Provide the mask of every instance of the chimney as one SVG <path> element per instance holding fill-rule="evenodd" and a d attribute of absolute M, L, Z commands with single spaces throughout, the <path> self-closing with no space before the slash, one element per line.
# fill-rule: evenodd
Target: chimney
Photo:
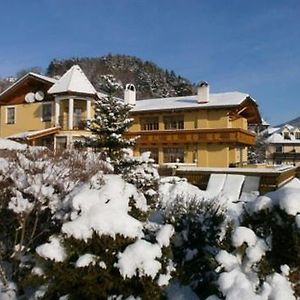
<path fill-rule="evenodd" d="M 197 102 L 200 103 L 205 103 L 209 102 L 209 85 L 206 81 L 202 81 L 198 84 L 197 93 Z"/>
<path fill-rule="evenodd" d="M 126 84 L 124 94 L 124 99 L 125 103 L 134 106 L 136 103 L 136 90 L 134 85 L 132 84 Z"/>

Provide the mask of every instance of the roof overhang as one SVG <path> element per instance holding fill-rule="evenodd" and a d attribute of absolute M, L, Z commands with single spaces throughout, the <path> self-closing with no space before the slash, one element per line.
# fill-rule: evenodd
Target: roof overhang
<path fill-rule="evenodd" d="M 250 124 L 262 124 L 262 119 L 257 104 L 249 95 L 244 101 L 230 112 L 229 115 L 233 120 L 242 117 L 247 119 L 249 125 Z"/>
<path fill-rule="evenodd" d="M 41 130 L 38 130 L 26 132 L 22 132 L 18 134 L 7 137 L 9 138 L 7 139 L 16 140 L 30 141 L 34 140 L 48 136 L 58 133 L 61 128 L 58 125 L 57 127 L 53 127 Z"/>

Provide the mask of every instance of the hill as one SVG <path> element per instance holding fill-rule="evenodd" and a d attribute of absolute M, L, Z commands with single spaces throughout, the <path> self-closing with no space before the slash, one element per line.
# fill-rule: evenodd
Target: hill
<path fill-rule="evenodd" d="M 137 99 L 141 99 L 155 97 L 161 97 L 178 96 L 191 95 L 193 92 L 193 86 L 190 81 L 180 76 L 176 75 L 174 71 L 162 69 L 152 62 L 148 61 L 144 61 L 134 56 L 120 55 L 108 55 L 106 56 L 91 58 L 87 57 L 83 58 L 75 58 L 60 60 L 55 59 L 51 61 L 47 69 L 46 75 L 54 77 L 55 76 L 60 76 L 70 68 L 73 64 L 78 64 L 83 70 L 96 89 L 105 91 L 105 87 L 103 83 L 103 75 L 111 75 L 118 82 L 124 86 L 128 83 L 132 83 L 136 86 L 137 92 Z M 120 96 L 122 93 L 120 90 Z"/>
<path fill-rule="evenodd" d="M 287 124 L 297 127 L 300 127 L 300 116 L 298 117 L 286 122 L 279 125 L 277 126 L 280 127 L 284 125 Z"/>

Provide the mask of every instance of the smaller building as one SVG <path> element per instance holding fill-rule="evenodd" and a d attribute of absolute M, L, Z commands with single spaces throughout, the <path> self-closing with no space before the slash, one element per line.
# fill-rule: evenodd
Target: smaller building
<path fill-rule="evenodd" d="M 300 166 L 300 127 L 295 127 L 287 124 L 283 126 L 278 128 L 271 127 L 267 129 L 264 133 L 266 137 L 266 159 L 268 164 L 277 164 L 275 165 L 284 164 L 288 164 Z"/>

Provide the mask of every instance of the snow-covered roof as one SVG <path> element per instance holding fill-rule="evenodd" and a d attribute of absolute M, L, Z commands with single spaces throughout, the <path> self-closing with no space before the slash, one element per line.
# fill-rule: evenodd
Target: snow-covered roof
<path fill-rule="evenodd" d="M 5 94 L 9 91 L 16 87 L 19 83 L 23 81 L 27 78 L 31 76 L 42 80 L 45 81 L 52 83 L 56 83 L 57 81 L 56 79 L 46 76 L 38 74 L 33 72 L 30 72 L 28 73 L 19 79 L 13 84 L 6 89 L 1 93 L 0 92 L 0 97 Z"/>
<path fill-rule="evenodd" d="M 216 93 L 210 94 L 209 102 L 199 104 L 197 101 L 197 95 L 189 96 L 177 97 L 159 98 L 142 100 L 136 101 L 136 105 L 132 110 L 132 112 L 151 111 L 160 110 L 181 109 L 196 108 L 226 107 L 237 106 L 241 104 L 249 95 L 244 93 L 238 92 L 234 91 L 236 92 Z"/>
<path fill-rule="evenodd" d="M 78 65 L 74 65 L 48 90 L 49 95 L 50 94 L 57 94 L 70 92 L 95 95 L 97 93 L 95 89 L 82 70 Z"/>
<path fill-rule="evenodd" d="M 296 139 L 296 135 L 294 134 L 293 133 L 298 130 L 298 128 L 288 124 L 285 124 L 285 125 L 281 127 L 277 127 L 269 128 L 267 129 L 269 134 L 269 136 L 266 140 L 267 143 L 276 144 L 300 144 L 300 139 Z M 286 133 L 285 129 L 289 130 L 286 132 L 290 132 L 288 140 L 287 137 L 286 139 L 283 133 L 285 131 Z"/>
<path fill-rule="evenodd" d="M 38 130 L 33 130 L 21 132 L 15 134 L 8 137 L 6 138 L 10 139 L 15 140 L 13 139 L 20 140 L 24 140 L 33 138 L 37 136 L 45 136 L 49 134 L 49 135 L 54 133 L 60 129 L 60 127 L 52 127 L 50 128 Z"/>
<path fill-rule="evenodd" d="M 0 149 L 3 150 L 25 150 L 27 147 L 27 145 L 21 144 L 14 141 L 8 140 L 9 139 L 0 138 Z"/>

